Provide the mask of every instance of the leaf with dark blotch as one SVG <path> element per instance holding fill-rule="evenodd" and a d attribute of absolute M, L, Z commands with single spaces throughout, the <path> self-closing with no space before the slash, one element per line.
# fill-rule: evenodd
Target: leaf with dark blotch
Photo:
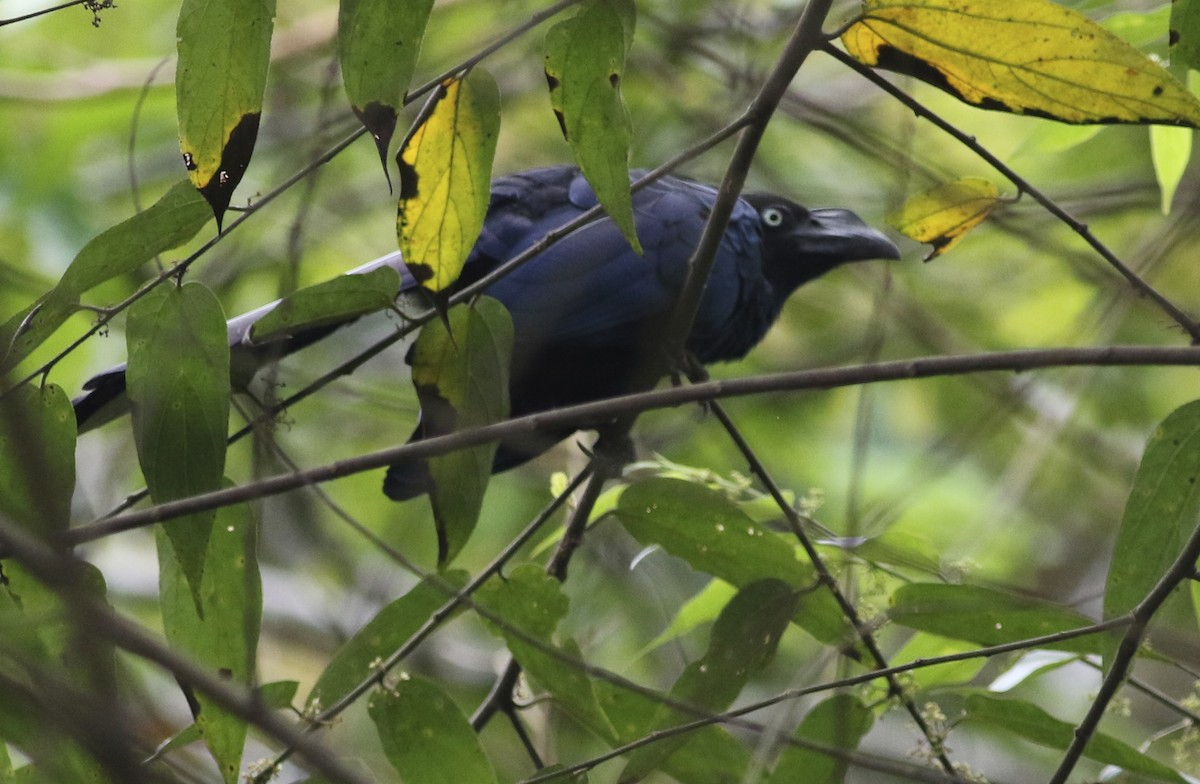
<path fill-rule="evenodd" d="M 1069 123 L 1158 123 L 1200 127 L 1200 102 L 1182 84 L 1146 55 L 1080 13 L 1047 0 L 867 0 L 861 17 L 841 35 L 848 54 L 867 65 L 917 77 L 977 107 L 1050 118 Z"/>
<path fill-rule="evenodd" d="M 339 7 L 338 32 L 338 52 L 343 82 L 353 110 L 375 141 L 386 176 L 386 157 L 404 95 L 413 75 L 433 0 L 341 0 Z"/>
<path fill-rule="evenodd" d="M 1053 749 L 1066 750 L 1075 739 L 1076 728 L 1074 724 L 1057 719 L 1038 706 L 1026 701 L 975 693 L 966 698 L 966 720 L 983 723 L 1006 731 L 1033 743 Z M 1157 779 L 1183 784 L 1186 780 L 1170 767 L 1140 752 L 1132 746 L 1104 733 L 1096 733 L 1089 740 L 1082 755 L 1093 760 Z"/>
<path fill-rule="evenodd" d="M 1158 427 L 1149 440 L 1133 483 L 1115 543 L 1104 594 L 1104 618 L 1113 618 L 1130 612 L 1145 598 L 1175 560 L 1200 521 L 1200 401 L 1194 401 L 1175 410 Z M 1110 662 L 1116 646 L 1115 642 L 1104 652 L 1106 664 Z"/>
<path fill-rule="evenodd" d="M 886 217 L 888 224 L 915 241 L 930 244 L 934 247 L 924 260 L 929 261 L 954 247 L 968 232 L 983 222 L 1000 202 L 998 189 L 992 182 L 981 178 L 964 178 L 942 184 L 908 199 L 900 209 Z"/>
<path fill-rule="evenodd" d="M 256 654 L 262 615 L 262 591 L 257 559 L 257 534 L 255 522 L 245 505 L 222 508 L 211 525 L 201 575 L 198 605 L 173 542 L 161 528 L 157 534 L 160 571 L 160 598 L 164 631 L 173 648 L 234 683 L 250 686 L 256 674 Z M 226 784 L 237 784 L 247 728 L 246 721 L 222 709 L 201 691 L 193 691 L 196 704 L 195 726 L 218 764 Z"/>
<path fill-rule="evenodd" d="M 128 369 L 127 378 L 132 424 L 139 461 L 152 499 L 159 503 L 221 488 L 223 478 L 230 395 L 229 350 L 224 314 L 214 294 L 202 285 L 193 281 L 179 288 L 163 284 L 130 307 L 127 324 Z M 200 605 L 200 584 L 214 512 L 205 512 L 164 523 L 199 609 Z"/>
<path fill-rule="evenodd" d="M 423 328 L 414 347 L 412 358 L 412 377 L 421 406 L 422 432 L 427 438 L 497 422 L 509 416 L 508 376 L 513 337 L 511 318 L 504 306 L 494 299 L 482 297 L 471 306 L 459 305 L 449 310 L 444 321 L 432 321 Z M 457 554 L 475 528 L 490 475 L 496 444 L 492 442 L 429 459 L 430 488 L 429 495 L 437 528 L 440 564 L 445 564 Z"/>
<path fill-rule="evenodd" d="M 391 307 L 400 287 L 400 274 L 392 267 L 384 266 L 365 273 L 341 276 L 297 291 L 287 296 L 272 310 L 252 325 L 249 336 L 253 342 L 261 343 L 289 336 L 305 330 L 333 324 L 340 324 L 363 315 Z"/>
<path fill-rule="evenodd" d="M 751 583 L 740 590 L 722 611 L 713 625 L 708 649 L 703 657 L 692 662 L 675 682 L 670 693 L 673 700 L 710 712 L 719 712 L 728 708 L 753 675 L 761 671 L 773 658 L 780 639 L 795 612 L 800 597 L 798 592 L 781 580 L 769 578 Z M 661 766 L 665 760 L 696 741 L 691 735 L 676 735 L 632 752 L 618 781 L 625 782 L 638 781 Z M 675 708 L 661 707 L 652 723 L 652 729 L 660 730 L 692 720 L 696 715 Z"/>
<path fill-rule="evenodd" d="M 52 384 L 40 387 L 28 383 L 0 398 L 0 515 L 20 524 L 34 534 L 49 541 L 69 527 L 71 503 L 75 482 L 76 423 L 70 400 L 61 388 Z"/>
<path fill-rule="evenodd" d="M 368 701 L 368 712 L 375 725 L 386 757 L 406 784 L 487 784 L 496 782 L 496 775 L 470 723 L 458 705 L 433 681 L 405 674 L 394 688 L 373 693 Z"/>
<path fill-rule="evenodd" d="M 599 200 L 635 250 L 642 253 L 634 222 L 628 163 L 631 123 L 620 93 L 626 57 L 632 42 L 637 9 L 630 0 L 594 0 L 584 5 L 576 16 L 557 24 L 548 32 L 545 42 L 545 72 L 550 91 L 551 106 L 576 160 Z"/>
<path fill-rule="evenodd" d="M 398 241 L 405 263 L 417 281 L 431 292 L 441 292 L 456 280 L 480 233 L 490 198 L 491 169 L 499 130 L 499 92 L 493 77 L 478 67 L 464 77 L 447 80 L 431 96 L 397 154 L 401 182 L 397 221 Z"/>
<path fill-rule="evenodd" d="M 178 61 L 176 72 L 176 92 L 181 152 L 192 182 L 208 201 L 219 225 L 251 158 L 257 134 L 268 67 L 275 9 L 275 0 L 183 0 L 177 25 Z"/>
<path fill-rule="evenodd" d="M 850 694 L 838 694 L 819 703 L 808 712 L 796 732 L 797 738 L 838 751 L 848 752 L 857 750 L 859 744 L 874 724 L 874 713 L 856 697 Z M 806 781 L 835 783 L 843 781 L 850 764 L 847 759 L 813 749 L 788 745 L 783 751 L 772 775 L 774 781 L 793 782 Z"/>
<path fill-rule="evenodd" d="M 1173 0 L 1170 4 L 1169 36 L 1168 40 L 1171 68 L 1178 75 L 1184 74 L 1187 69 L 1200 70 L 1200 3 L 1195 0 Z"/>
<path fill-rule="evenodd" d="M 75 257 L 56 286 L 34 304 L 11 317 L 0 329 L 0 371 L 10 369 L 25 358 L 60 327 L 77 308 L 81 295 L 104 282 L 137 269 L 157 255 L 187 242 L 212 218 L 211 210 L 190 183 L 181 180 L 146 210 L 104 231 L 88 242 Z"/>

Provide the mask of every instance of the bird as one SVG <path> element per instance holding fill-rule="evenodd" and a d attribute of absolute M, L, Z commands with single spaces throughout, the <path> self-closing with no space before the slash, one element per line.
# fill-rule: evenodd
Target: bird
<path fill-rule="evenodd" d="M 507 307 L 514 327 L 510 374 L 510 414 L 516 417 L 640 391 L 658 380 L 643 371 L 662 349 L 659 341 L 687 274 L 688 264 L 718 196 L 715 187 L 683 177 L 664 176 L 633 192 L 633 214 L 642 253 L 637 253 L 612 219 L 605 216 L 573 231 L 483 290 Z M 901 258 L 898 246 L 847 208 L 808 209 L 780 195 L 750 192 L 738 197 L 720 244 L 685 348 L 700 364 L 740 359 L 761 341 L 795 289 L 848 262 Z M 450 294 L 475 282 L 599 203 L 595 192 L 577 166 L 559 165 L 517 172 L 494 179 L 482 229 Z M 289 336 L 283 344 L 255 345 L 249 328 L 278 303 L 272 303 L 228 321 L 232 365 L 248 377 L 261 365 L 326 337 L 341 325 L 324 325 Z M 81 432 L 122 413 L 125 382 L 123 365 L 90 378 L 74 405 Z M 575 428 L 524 435 L 498 444 L 492 472 L 504 471 L 534 458 L 573 433 Z M 408 461 L 390 466 L 382 489 L 392 500 L 407 500 L 429 492 L 431 479 L 423 461 Z M 397 251 L 351 271 L 360 274 L 388 264 L 401 274 L 401 292 L 419 287 Z M 434 435 L 421 417 L 410 439 Z M 635 169 L 632 180 L 645 174 Z"/>

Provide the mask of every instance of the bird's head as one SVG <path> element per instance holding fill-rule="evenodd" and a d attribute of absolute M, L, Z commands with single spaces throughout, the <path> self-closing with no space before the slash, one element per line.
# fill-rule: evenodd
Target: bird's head
<path fill-rule="evenodd" d="M 783 299 L 799 286 L 822 275 L 843 263 L 873 259 L 900 259 L 900 252 L 896 245 L 881 232 L 872 228 L 850 210 L 831 208 L 810 210 L 785 198 L 769 194 L 744 194 L 742 198 L 757 211 L 762 230 L 764 273 Z"/>

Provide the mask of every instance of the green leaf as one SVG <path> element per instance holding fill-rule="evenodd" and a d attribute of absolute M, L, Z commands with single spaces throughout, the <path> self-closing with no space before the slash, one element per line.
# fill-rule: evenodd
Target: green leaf
<path fill-rule="evenodd" d="M 814 706 L 805 717 L 796 733 L 800 739 L 836 750 L 853 751 L 873 726 L 874 714 L 859 700 L 850 694 L 838 694 Z M 848 760 L 842 759 L 811 749 L 788 745 L 781 755 L 772 776 L 772 780 L 784 782 L 812 781 L 832 784 L 843 781 L 850 764 Z"/>
<path fill-rule="evenodd" d="M 161 527 L 157 533 L 160 574 L 160 598 L 165 636 L 173 647 L 227 680 L 247 686 L 253 684 L 262 610 L 262 589 L 258 567 L 256 525 L 246 506 L 222 507 L 211 530 L 202 567 L 198 603 L 194 600 L 192 586 L 171 540 Z M 194 722 L 210 750 L 227 784 L 237 784 L 247 727 L 246 721 L 226 712 L 202 692 L 192 694 L 198 706 Z"/>
<path fill-rule="evenodd" d="M 102 283 L 136 269 L 159 254 L 179 246 L 191 239 L 211 218 L 211 212 L 195 189 L 185 181 L 180 181 L 146 210 L 106 230 L 88 242 L 73 260 L 56 286 L 35 304 L 14 315 L 0 328 L 0 371 L 14 367 L 55 332 L 76 309 L 82 294 Z"/>
<path fill-rule="evenodd" d="M 1074 739 L 1075 726 L 1069 722 L 1058 720 L 1037 706 L 1022 700 L 994 697 L 982 694 L 971 694 L 966 701 L 966 718 L 993 726 L 1045 747 L 1062 750 L 1067 749 Z M 1143 754 L 1124 742 L 1103 733 L 1097 733 L 1090 739 L 1082 754 L 1089 759 L 1162 780 L 1183 783 L 1184 779 L 1171 768 Z"/>
<path fill-rule="evenodd" d="M 471 306 L 457 305 L 446 314 L 446 323 L 436 319 L 422 329 L 412 354 L 412 378 L 421 406 L 422 435 L 441 435 L 501 421 L 509 415 L 508 370 L 513 338 L 512 321 L 502 303 L 483 296 Z M 497 445 L 493 442 L 428 459 L 431 484 L 429 495 L 437 528 L 440 565 L 449 562 L 460 550 L 473 531 L 480 512 Z"/>
<path fill-rule="evenodd" d="M 339 7 L 338 32 L 338 52 L 344 85 L 353 110 L 375 141 L 382 162 L 386 161 L 387 149 L 395 129 L 398 113 L 415 68 L 427 22 L 434 0 L 341 0 Z"/>
<path fill-rule="evenodd" d="M 376 691 L 368 702 L 368 712 L 377 729 L 386 756 L 406 784 L 483 784 L 496 781 L 496 775 L 479 742 L 478 737 L 458 705 L 433 681 L 411 676 L 401 680 L 393 691 Z"/>
<path fill-rule="evenodd" d="M 0 513 L 44 539 L 52 539 L 66 530 L 70 521 L 71 501 L 75 485 L 75 460 L 76 426 L 70 400 L 59 386 L 51 384 L 41 387 L 26 384 L 0 398 Z"/>
<path fill-rule="evenodd" d="M 224 469 L 230 389 L 228 337 L 223 312 L 214 294 L 198 282 L 178 287 L 164 284 L 130 307 L 127 324 L 128 369 L 126 374 L 134 435 L 139 460 L 153 501 L 161 503 L 221 488 Z M 166 522 L 164 526 L 200 608 L 199 589 L 214 512 L 205 512 Z"/>
<path fill-rule="evenodd" d="M 291 706 L 299 687 L 299 681 L 285 680 L 287 681 L 276 681 L 264 684 L 257 688 L 259 697 L 267 707 L 275 709 L 283 709 Z"/>
<path fill-rule="evenodd" d="M 773 577 L 783 580 L 796 589 L 813 588 L 817 579 L 811 566 L 797 559 L 794 547 L 782 538 L 757 524 L 721 493 L 689 481 L 669 478 L 653 478 L 630 485 L 620 497 L 615 514 L 627 530 L 643 545 L 658 545 L 699 571 L 722 579 L 738 587 L 743 587 L 757 580 Z M 794 622 L 821 641 L 832 644 L 842 644 L 850 631 L 835 600 L 826 590 L 808 592 L 797 608 Z"/>
<path fill-rule="evenodd" d="M 1200 513 L 1200 401 L 1194 401 L 1174 410 L 1158 427 L 1148 441 L 1141 463 L 1135 476 L 1114 547 L 1104 595 L 1104 616 L 1107 620 L 1130 612 L 1142 601 L 1176 559 L 1196 527 Z M 1105 662 L 1110 661 L 1116 643 L 1105 652 Z"/>
<path fill-rule="evenodd" d="M 1178 128 L 1159 126 L 1151 126 L 1149 132 L 1151 157 L 1161 196 L 1161 210 L 1164 215 L 1169 214 L 1175 193 L 1190 160 L 1193 143 L 1194 131 L 1189 128 Z"/>
<path fill-rule="evenodd" d="M 1195 0 L 1172 0 L 1170 4 L 1169 40 L 1169 53 L 1172 69 L 1181 74 L 1186 69 L 1200 70 L 1200 3 Z"/>
<path fill-rule="evenodd" d="M 987 658 L 978 657 L 959 661 L 923 667 L 905 672 L 906 690 L 914 694 L 947 685 L 965 684 L 975 677 L 987 663 Z M 968 652 L 975 649 L 977 644 L 927 633 L 916 633 L 896 653 L 889 657 L 890 662 L 897 665 L 915 661 Z"/>
<path fill-rule="evenodd" d="M 618 742 L 616 734 L 599 702 L 592 680 L 573 662 L 582 660 L 581 652 L 573 640 L 568 639 L 556 647 L 552 641 L 553 631 L 568 612 L 568 600 L 558 582 L 537 565 L 524 564 L 510 571 L 508 577 L 491 579 L 475 596 L 479 604 L 504 621 L 503 625 L 487 622 L 495 633 L 504 637 L 511 652 L 526 674 L 548 691 L 567 714 L 611 744 Z M 542 646 L 556 649 L 562 653 L 561 657 L 545 651 Z M 530 637 L 541 642 L 541 647 L 529 641 Z"/>
<path fill-rule="evenodd" d="M 683 636 L 702 625 L 713 621 L 736 593 L 735 587 L 721 579 L 712 579 L 702 590 L 682 605 L 676 613 L 670 625 L 644 648 L 643 654 Z"/>
<path fill-rule="evenodd" d="M 915 76 L 977 107 L 1044 117 L 1070 123 L 1158 123 L 1200 127 L 1200 102 L 1166 70 L 1135 48 L 1080 13 L 1046 0 L 867 0 L 862 16 L 843 33 L 842 40 L 850 55 L 866 65 Z"/>
<path fill-rule="evenodd" d="M 430 291 L 439 292 L 451 285 L 457 278 L 481 230 L 490 198 L 490 178 L 500 122 L 498 88 L 490 73 L 475 67 L 464 77 L 447 80 L 435 90 L 397 154 L 401 185 L 397 222 L 399 246 L 407 266 L 417 281 Z"/>
<path fill-rule="evenodd" d="M 458 591 L 465 585 L 468 577 L 466 572 L 453 570 L 426 579 L 386 606 L 338 649 L 314 685 L 305 702 L 306 708 L 326 709 L 373 673 L 375 663 L 381 662 L 406 643 L 419 628 L 442 606 L 452 598 L 451 591 Z"/>
<path fill-rule="evenodd" d="M 983 178 L 963 178 L 950 182 L 944 183 L 908 199 L 900 209 L 887 216 L 887 222 L 906 236 L 918 242 L 931 244 L 933 248 L 924 260 L 928 261 L 950 250 L 972 229 L 982 223 L 1000 202 L 998 187 L 993 183 Z"/>
<path fill-rule="evenodd" d="M 996 645 L 1088 626 L 1094 622 L 1088 617 L 1054 603 L 1032 598 L 1012 595 L 979 586 L 915 583 L 901 586 L 893 595 L 888 617 L 899 625 L 959 640 L 966 640 L 981 645 Z M 1103 636 L 1098 634 L 1075 638 L 1043 647 L 1082 653 L 1099 653 L 1103 643 Z"/>
<path fill-rule="evenodd" d="M 219 225 L 252 156 L 258 130 L 269 62 L 275 0 L 182 0 L 177 28 L 176 95 L 181 151 L 192 182 L 209 203 Z"/>
<path fill-rule="evenodd" d="M 631 123 L 620 93 L 620 82 L 624 73 L 626 57 L 632 44 L 636 10 L 632 0 L 592 0 L 583 6 L 577 15 L 552 27 L 545 39 L 545 72 L 550 88 L 551 104 L 576 161 L 601 202 L 633 248 L 640 254 L 642 250 L 635 228 L 628 165 Z"/>
<path fill-rule="evenodd" d="M 252 325 L 249 336 L 254 343 L 263 343 L 292 335 L 304 330 L 334 324 L 340 324 L 360 316 L 391 307 L 400 287 L 400 274 L 391 267 L 383 266 L 366 273 L 341 276 L 297 291 L 287 296 L 273 309 Z"/>
<path fill-rule="evenodd" d="M 764 579 L 748 584 L 727 604 L 714 624 L 708 649 L 702 658 L 691 663 L 673 685 L 670 693 L 673 700 L 694 706 L 707 712 L 719 712 L 728 708 L 752 676 L 759 672 L 773 659 L 779 640 L 795 612 L 800 594 L 785 582 L 775 579 Z M 676 735 L 631 752 L 628 763 L 620 778 L 622 782 L 637 781 L 660 767 L 665 760 L 696 741 L 690 735 Z M 695 720 L 696 715 L 663 706 L 657 712 L 651 728 L 658 730 Z"/>

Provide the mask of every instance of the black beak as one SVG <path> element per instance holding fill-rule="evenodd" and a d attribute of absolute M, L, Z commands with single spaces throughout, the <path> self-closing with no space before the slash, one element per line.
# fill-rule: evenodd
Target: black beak
<path fill-rule="evenodd" d="M 845 262 L 874 259 L 900 259 L 901 255 L 898 247 L 881 232 L 869 226 L 854 213 L 846 209 L 826 208 L 813 210 L 809 214 L 809 219 L 801 222 L 792 233 L 803 253 Z"/>

